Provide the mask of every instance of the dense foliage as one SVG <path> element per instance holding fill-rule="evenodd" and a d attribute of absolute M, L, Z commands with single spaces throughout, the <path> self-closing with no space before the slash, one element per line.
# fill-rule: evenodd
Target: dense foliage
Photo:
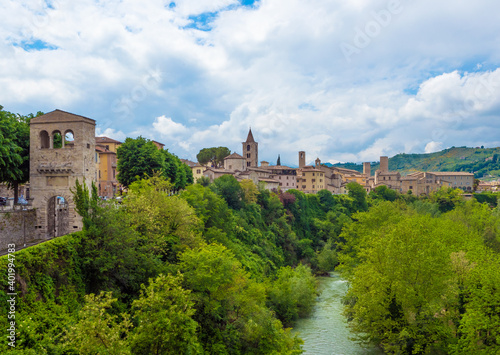
<path fill-rule="evenodd" d="M 174 183 L 157 174 L 150 178 L 131 183 L 128 193 L 121 203 L 100 201 L 95 188 L 79 184 L 74 189 L 74 202 L 84 221 L 85 231 L 56 239 L 16 253 L 18 299 L 16 315 L 18 341 L 14 352 L 29 354 L 301 354 L 301 340 L 287 329 L 299 318 L 309 315 L 317 298 L 314 274 L 330 271 L 340 263 L 340 269 L 350 285 L 345 301 L 345 312 L 349 325 L 360 341 L 378 344 L 389 354 L 494 354 L 500 351 L 500 321 L 498 317 L 500 270 L 500 212 L 494 205 L 476 200 L 464 201 L 459 190 L 444 189 L 426 198 L 404 195 L 380 187 L 368 194 L 357 183 L 350 184 L 348 195 L 333 195 L 325 190 L 307 195 L 295 190 L 275 193 L 258 188 L 249 181 L 238 182 L 231 176 L 225 176 L 206 186 L 195 183 L 176 195 Z M 7 297 L 3 278 L 0 300 L 5 306 Z M 7 329 L 7 319 L 2 317 L 0 327 Z M 3 338 L 0 348 L 3 352 L 8 346 Z M 4 270 L 7 259 L 2 257 L 0 263 Z"/>
<path fill-rule="evenodd" d="M 14 197 L 17 202 L 18 186 L 29 181 L 29 157 L 30 135 L 29 122 L 32 118 L 44 114 L 40 111 L 36 115 L 32 114 L 25 116 L 13 113 L 3 110 L 3 106 L 0 105 L 0 183 L 7 183 L 9 187 L 14 188 Z"/>
<path fill-rule="evenodd" d="M 316 297 L 316 283 L 310 267 L 317 268 L 320 250 L 328 244 L 329 253 L 334 253 L 334 244 L 327 242 L 333 233 L 315 234 L 332 200 L 321 201 L 317 196 L 308 196 L 293 190 L 285 205 L 278 195 L 232 179 L 224 178 L 209 186 L 189 185 L 181 194 L 174 194 L 175 186 L 160 175 L 130 183 L 128 193 L 121 203 L 100 201 L 94 186 L 88 187 L 79 183 L 74 187 L 74 202 L 84 221 L 84 231 L 17 252 L 18 287 L 22 287 L 17 306 L 17 343 L 14 352 L 40 354 L 148 354 L 153 353 L 300 354 L 301 340 L 287 329 L 299 318 L 310 314 Z M 2 286 L 0 297 L 4 302 L 7 296 Z M 2 327 L 8 327 L 4 317 L 0 322 Z M 1 351 L 8 348 L 3 338 Z M 1 267 L 5 267 L 6 258 L 1 258 Z M 333 221 L 340 212 L 331 216 Z"/>
<path fill-rule="evenodd" d="M 399 199 L 394 202 L 382 201 L 372 206 L 368 212 L 360 213 L 353 216 L 356 221 L 344 229 L 340 236 L 345 242 L 339 255 L 345 277 L 351 282 L 345 301 L 345 312 L 351 328 L 358 335 L 359 340 L 378 344 L 389 354 L 496 354 L 500 352 L 500 320 L 498 310 L 500 302 L 500 290 L 497 286 L 500 279 L 500 211 L 474 200 L 464 201 L 457 190 L 443 189 L 426 200 Z"/>
<path fill-rule="evenodd" d="M 182 162 L 177 156 L 164 149 L 160 150 L 153 142 L 140 136 L 135 139 L 131 138 L 127 138 L 123 144 L 118 147 L 117 152 L 117 168 L 119 172 L 117 178 L 120 183 L 127 187 L 134 182 L 159 172 L 166 178 L 171 181 L 175 190 L 183 189 L 189 184 L 193 183 L 193 175 L 190 167 Z"/>

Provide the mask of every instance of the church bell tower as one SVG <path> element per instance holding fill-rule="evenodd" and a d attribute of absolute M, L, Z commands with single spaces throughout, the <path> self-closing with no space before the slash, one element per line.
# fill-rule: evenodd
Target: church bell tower
<path fill-rule="evenodd" d="M 242 155 L 246 160 L 246 167 L 258 167 L 258 144 L 254 139 L 252 132 L 250 127 L 246 142 L 241 143 L 243 147 L 242 151 Z"/>

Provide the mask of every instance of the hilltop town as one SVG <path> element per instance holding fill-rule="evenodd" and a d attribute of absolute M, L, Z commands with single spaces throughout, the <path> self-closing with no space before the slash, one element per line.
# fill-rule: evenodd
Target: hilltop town
<path fill-rule="evenodd" d="M 106 137 L 96 137 L 95 130 L 96 122 L 92 119 L 59 110 L 56 110 L 30 120 L 30 182 L 20 187 L 20 196 L 25 197 L 36 211 L 36 217 L 32 223 L 36 235 L 40 238 L 51 238 L 82 229 L 82 222 L 76 212 L 71 191 L 77 180 L 90 186 L 95 183 L 100 197 L 104 199 L 114 198 L 123 192 L 123 188 L 118 181 L 117 158 L 117 151 L 122 142 Z M 465 172 L 413 172 L 403 177 L 399 172 L 390 170 L 388 157 L 384 156 L 380 157 L 380 168 L 372 173 L 369 163 L 363 163 L 363 172 L 322 164 L 319 156 L 312 165 L 306 165 L 306 151 L 297 151 L 298 168 L 281 165 L 272 165 L 266 161 L 259 161 L 259 145 L 251 129 L 241 147 L 241 154 L 234 152 L 224 158 L 223 167 L 180 159 L 192 169 L 194 182 L 203 177 L 211 182 L 224 175 L 233 175 L 238 181 L 249 180 L 267 190 L 284 192 L 293 188 L 307 194 L 315 194 L 322 190 L 327 190 L 333 194 L 346 194 L 348 183 L 355 182 L 359 184 L 368 192 L 383 186 L 403 194 L 410 193 L 417 196 L 434 192 L 443 187 L 459 188 L 465 192 L 474 192 L 474 174 Z M 0 196 L 7 196 L 13 192 L 3 186 L 0 191 Z M 164 149 L 163 143 L 152 141 L 159 150 Z"/>

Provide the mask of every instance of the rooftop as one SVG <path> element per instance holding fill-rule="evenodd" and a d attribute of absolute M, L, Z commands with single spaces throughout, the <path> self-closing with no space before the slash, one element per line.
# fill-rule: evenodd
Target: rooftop
<path fill-rule="evenodd" d="M 98 136 L 100 137 L 95 137 L 96 143 L 96 144 L 103 143 L 107 143 L 122 144 L 122 142 L 112 139 L 108 137 L 102 136 Z"/>
<path fill-rule="evenodd" d="M 230 155 L 224 158 L 224 160 L 229 159 L 246 159 L 244 158 L 240 155 L 235 152 Z"/>
<path fill-rule="evenodd" d="M 50 112 L 38 117 L 35 117 L 30 120 L 30 124 L 47 123 L 75 122 L 86 122 L 95 125 L 95 120 L 79 115 L 78 115 L 57 109 L 51 112 Z"/>

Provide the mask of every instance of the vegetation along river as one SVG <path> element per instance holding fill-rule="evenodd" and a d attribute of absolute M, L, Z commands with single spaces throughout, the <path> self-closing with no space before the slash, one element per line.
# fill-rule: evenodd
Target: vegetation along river
<path fill-rule="evenodd" d="M 303 346 L 305 354 L 314 355 L 375 355 L 384 354 L 377 348 L 364 348 L 357 343 L 349 339 L 352 335 L 349 330 L 344 316 L 342 314 L 342 298 L 347 291 L 347 282 L 339 277 L 338 273 L 332 272 L 330 277 L 318 277 L 320 295 L 312 314 L 309 318 L 301 319 L 297 322 L 293 331 L 299 333 L 304 342 Z"/>

